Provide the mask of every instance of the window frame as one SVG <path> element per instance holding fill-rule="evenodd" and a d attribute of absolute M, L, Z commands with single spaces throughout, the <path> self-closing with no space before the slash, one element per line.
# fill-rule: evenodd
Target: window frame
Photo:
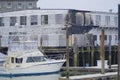
<path fill-rule="evenodd" d="M 20 16 L 20 25 L 27 25 L 27 16 Z"/>
<path fill-rule="evenodd" d="M 38 15 L 31 15 L 30 18 L 30 24 L 33 25 L 38 25 Z"/>
<path fill-rule="evenodd" d="M 48 15 L 41 15 L 41 25 L 48 25 L 48 20 L 49 22 L 48 18 Z"/>
<path fill-rule="evenodd" d="M 0 27 L 3 26 L 4 26 L 4 17 L 0 17 Z"/>
<path fill-rule="evenodd" d="M 17 21 L 17 18 L 15 17 L 10 17 L 10 26 L 15 26 L 15 25 Z M 15 22 L 13 22 L 14 20 Z"/>

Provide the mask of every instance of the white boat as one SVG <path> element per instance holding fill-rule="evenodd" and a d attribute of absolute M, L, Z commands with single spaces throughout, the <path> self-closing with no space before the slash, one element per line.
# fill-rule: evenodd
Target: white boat
<path fill-rule="evenodd" d="M 37 45 L 33 44 L 36 42 L 32 41 L 21 41 L 17 42 L 18 41 L 14 42 L 13 41 L 12 45 L 9 46 L 7 58 L 4 64 L 2 65 L 4 66 L 0 66 L 0 77 L 14 77 L 27 76 L 31 76 L 42 75 L 49 74 L 58 73 L 60 70 L 63 64 L 66 60 L 64 56 L 61 56 L 57 57 L 56 55 L 56 59 L 46 57 L 37 47 Z"/>

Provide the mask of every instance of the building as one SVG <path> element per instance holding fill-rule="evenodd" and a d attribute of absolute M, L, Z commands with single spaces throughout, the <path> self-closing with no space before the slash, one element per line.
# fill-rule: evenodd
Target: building
<path fill-rule="evenodd" d="M 1 41 L 1 46 L 6 47 L 8 46 L 9 36 L 12 35 L 17 34 L 20 30 L 21 32 L 21 34 L 26 34 L 28 36 L 37 36 L 38 40 L 38 45 L 40 45 L 40 41 L 42 37 L 42 45 L 45 46 L 65 46 L 65 41 L 64 43 L 65 37 L 65 30 L 62 30 L 63 27 L 64 29 L 64 18 L 65 16 L 68 12 L 68 10 L 21 10 L 23 11 L 18 11 L 2 13 L 0 15 L 0 34 L 2 37 L 1 39 L 2 43 Z M 23 28 L 18 28 L 21 27 Z"/>
<path fill-rule="evenodd" d="M 0 0 L 0 12 L 8 12 L 13 11 L 24 10 L 33 9 L 37 9 L 36 4 L 37 6 L 37 1 L 39 0 Z"/>
<path fill-rule="evenodd" d="M 95 28 L 90 31 L 89 30 L 89 34 L 91 34 L 95 36 L 96 41 L 99 46 L 100 44 L 100 42 L 101 38 L 100 40 L 101 36 L 101 29 L 104 29 L 105 33 L 105 44 L 106 46 L 110 44 L 108 43 L 111 42 L 111 45 L 118 45 L 118 13 L 108 12 L 91 12 L 92 17 L 94 24 L 94 25 L 98 25 L 100 27 L 96 28 Z"/>
<path fill-rule="evenodd" d="M 69 13 L 70 15 L 70 19 L 69 17 L 70 22 L 69 29 L 69 41 L 70 39 L 69 45 L 72 46 L 73 46 L 76 42 L 78 46 L 86 46 L 93 45 L 95 46 L 100 45 L 101 28 L 105 30 L 105 43 L 106 47 L 109 43 L 109 42 L 111 38 L 111 45 L 117 45 L 118 41 L 118 31 L 117 33 L 118 25 L 118 15 L 117 13 L 109 12 L 105 12 L 89 11 L 85 11 L 70 9 L 39 9 L 37 10 L 25 10 L 10 12 L 0 13 L 0 34 L 1 46 L 3 47 L 7 47 L 8 45 L 9 37 L 17 34 L 24 35 L 24 34 L 30 37 L 31 38 L 35 38 L 38 42 L 38 46 L 40 46 L 41 45 L 41 41 L 42 39 L 42 44 L 43 46 L 48 47 L 65 47 L 66 45 L 66 29 L 65 31 L 66 25 L 65 27 L 66 21 L 66 17 Z"/>

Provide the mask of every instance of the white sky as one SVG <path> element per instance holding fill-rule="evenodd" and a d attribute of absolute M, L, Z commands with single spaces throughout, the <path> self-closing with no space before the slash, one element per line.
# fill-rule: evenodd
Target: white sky
<path fill-rule="evenodd" d="M 111 10 L 112 8 L 113 12 L 118 12 L 118 4 L 120 4 L 120 0 L 39 0 L 38 3 L 38 7 L 40 7 L 42 9 L 74 9 L 81 10 L 96 11 L 104 11 L 108 12 L 110 8 Z"/>

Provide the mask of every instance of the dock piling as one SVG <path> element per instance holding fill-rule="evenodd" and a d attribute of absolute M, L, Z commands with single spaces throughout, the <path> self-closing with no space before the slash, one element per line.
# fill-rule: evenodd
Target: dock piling
<path fill-rule="evenodd" d="M 102 64 L 101 67 L 101 73 L 104 74 L 105 72 L 105 65 L 104 63 L 105 59 L 104 61 L 105 57 L 105 56 L 104 52 L 105 54 L 104 46 L 104 40 L 105 36 L 104 33 L 104 29 L 102 29 L 101 32 L 101 43 L 100 52 L 101 64 Z"/>

